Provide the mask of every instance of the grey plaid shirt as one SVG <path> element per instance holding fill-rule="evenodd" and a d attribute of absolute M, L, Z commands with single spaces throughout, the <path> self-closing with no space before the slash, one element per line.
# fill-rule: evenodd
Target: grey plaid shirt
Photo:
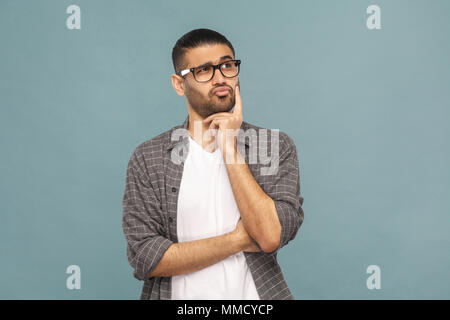
<path fill-rule="evenodd" d="M 142 300 L 152 299 L 171 300 L 171 277 L 149 277 L 170 245 L 177 242 L 177 205 L 179 188 L 182 177 L 184 161 L 173 161 L 171 154 L 173 148 L 185 147 L 188 152 L 188 140 L 187 135 L 175 141 L 172 135 L 177 128 L 189 129 L 189 116 L 183 123 L 137 146 L 129 161 L 126 174 L 126 182 L 123 200 L 123 213 L 122 224 L 127 244 L 127 259 L 134 270 L 133 277 L 144 281 L 141 297 Z M 277 251 L 295 237 L 304 219 L 304 214 L 302 209 L 303 199 L 300 193 L 299 167 L 296 147 L 292 139 L 283 132 L 279 131 L 279 157 L 278 170 L 272 174 L 262 174 L 270 164 L 253 161 L 249 161 L 249 149 L 254 142 L 259 153 L 262 148 L 267 148 L 267 155 L 271 155 L 272 146 L 271 131 L 266 129 L 268 134 L 264 137 L 260 134 L 257 145 L 253 139 L 238 139 L 238 147 L 245 147 L 245 159 L 254 177 L 265 193 L 274 200 L 282 229 L 280 245 L 274 252 L 243 252 L 255 283 L 258 294 L 262 300 L 271 300 L 294 299 L 286 283 L 277 260 Z M 262 128 L 243 121 L 241 127 L 245 131 L 253 129 L 259 134 L 258 130 Z M 177 151 L 184 160 L 188 153 Z"/>

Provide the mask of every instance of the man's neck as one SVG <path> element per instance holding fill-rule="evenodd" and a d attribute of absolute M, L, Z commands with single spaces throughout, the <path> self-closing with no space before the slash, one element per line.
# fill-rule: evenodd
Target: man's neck
<path fill-rule="evenodd" d="M 203 123 L 203 118 L 190 108 L 189 109 L 189 131 L 190 137 L 200 145 L 201 145 L 203 149 L 207 149 L 207 151 L 214 152 L 217 147 L 215 144 L 215 137 L 207 133 L 210 123 L 206 124 Z"/>

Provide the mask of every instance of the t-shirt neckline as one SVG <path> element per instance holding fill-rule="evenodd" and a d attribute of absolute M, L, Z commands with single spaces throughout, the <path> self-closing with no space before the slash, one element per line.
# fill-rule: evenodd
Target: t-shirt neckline
<path fill-rule="evenodd" d="M 213 156 L 220 152 L 220 148 L 216 148 L 214 152 L 211 152 L 207 151 L 189 135 L 189 140 L 192 146 L 193 144 L 194 146 L 194 147 L 199 149 L 200 151 L 208 156 Z"/>

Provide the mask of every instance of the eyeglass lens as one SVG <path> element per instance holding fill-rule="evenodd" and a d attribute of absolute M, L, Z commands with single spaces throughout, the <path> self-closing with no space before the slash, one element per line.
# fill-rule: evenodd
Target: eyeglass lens
<path fill-rule="evenodd" d="M 205 67 L 200 67 L 195 69 L 193 73 L 196 80 L 200 82 L 205 82 L 210 80 L 213 76 L 213 70 L 214 70 L 212 66 L 203 66 Z M 234 77 L 238 74 L 239 70 L 238 66 L 237 66 L 235 61 L 229 61 L 222 63 L 219 67 L 224 77 L 228 77 L 229 78 Z"/>

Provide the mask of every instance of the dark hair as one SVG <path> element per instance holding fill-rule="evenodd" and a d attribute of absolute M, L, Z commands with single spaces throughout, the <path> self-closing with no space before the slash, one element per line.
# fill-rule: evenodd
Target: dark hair
<path fill-rule="evenodd" d="M 207 29 L 201 28 L 203 29 L 196 29 L 189 32 L 184 35 L 178 40 L 173 48 L 172 53 L 172 59 L 174 67 L 175 73 L 177 74 L 186 67 L 186 62 L 184 58 L 187 49 L 195 48 L 203 45 L 210 44 L 223 44 L 228 46 L 232 51 L 235 57 L 235 52 L 233 47 L 231 43 L 221 34 L 213 30 Z"/>

